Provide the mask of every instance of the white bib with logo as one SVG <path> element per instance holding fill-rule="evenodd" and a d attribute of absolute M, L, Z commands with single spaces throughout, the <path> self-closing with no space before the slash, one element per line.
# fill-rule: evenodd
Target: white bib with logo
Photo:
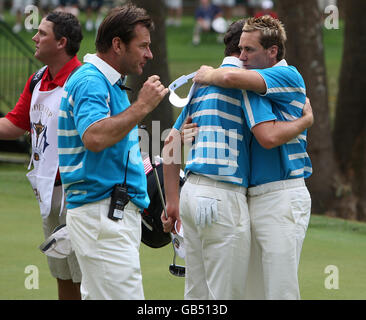
<path fill-rule="evenodd" d="M 58 142 L 57 134 L 59 107 L 64 90 L 63 87 L 58 87 L 50 91 L 40 91 L 41 80 L 35 87 L 32 95 L 30 111 L 31 136 L 32 146 L 32 155 L 28 170 L 33 162 L 33 169 L 27 175 L 39 203 L 42 218 L 46 218 L 50 214 L 55 179 L 59 165 L 58 152 L 57 146 Z M 61 204 L 61 213 L 63 208 Z"/>

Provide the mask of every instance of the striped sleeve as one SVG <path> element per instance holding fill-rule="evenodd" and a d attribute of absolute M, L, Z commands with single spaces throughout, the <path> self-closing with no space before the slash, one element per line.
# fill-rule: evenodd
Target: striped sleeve
<path fill-rule="evenodd" d="M 85 149 L 75 125 L 74 112 L 73 105 L 70 92 L 72 91 L 66 86 L 64 95 L 61 101 L 59 113 L 58 130 L 58 142 L 59 164 L 59 168 L 65 187 L 65 191 L 67 192 L 69 185 L 69 175 L 78 172 L 83 169 L 83 162 L 82 160 Z M 71 159 L 70 155 L 75 156 L 75 159 Z"/>
<path fill-rule="evenodd" d="M 263 122 L 276 120 L 277 118 L 273 112 L 272 107 L 270 100 L 255 93 L 250 91 L 243 90 L 242 92 L 243 96 L 245 117 L 249 128 L 252 129 L 256 125 Z"/>
<path fill-rule="evenodd" d="M 255 71 L 259 73 L 265 81 L 267 89 L 266 93 L 263 95 L 271 100 L 281 105 L 287 104 L 289 107 L 293 106 L 302 110 L 306 97 L 306 90 L 304 81 L 301 75 L 294 66 L 276 66 L 275 67 L 264 69 L 256 69 Z"/>
<path fill-rule="evenodd" d="M 104 81 L 100 81 L 97 77 L 90 77 L 75 85 L 69 95 L 68 101 L 73 110 L 75 117 L 74 119 L 76 128 L 80 135 L 82 137 L 86 130 L 88 128 L 93 124 L 110 116 L 110 111 L 109 102 L 110 104 L 109 90 Z"/>
<path fill-rule="evenodd" d="M 177 119 L 173 127 L 175 129 L 179 131 L 183 129 L 182 128 L 187 119 L 189 115 L 188 108 L 189 110 L 189 103 L 188 105 L 184 107 Z"/>

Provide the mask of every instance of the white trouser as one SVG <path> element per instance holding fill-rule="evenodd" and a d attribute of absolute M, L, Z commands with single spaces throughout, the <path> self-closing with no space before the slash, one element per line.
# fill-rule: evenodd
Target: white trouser
<path fill-rule="evenodd" d="M 184 240 L 186 253 L 185 260 L 186 267 L 185 290 L 185 299 L 243 299 L 244 297 L 250 250 L 250 224 L 246 196 L 246 188 L 227 183 L 219 182 L 200 175 L 190 174 L 181 191 L 180 198 L 180 214 L 184 230 Z M 218 220 L 210 226 L 198 227 L 195 223 L 196 209 L 200 196 L 217 200 Z"/>
<path fill-rule="evenodd" d="M 291 299 L 300 299 L 300 294 L 298 280 L 298 268 L 302 246 L 310 218 L 311 204 L 311 199 L 303 178 L 268 183 L 248 189 L 249 196 L 248 201 L 252 231 L 252 245 L 247 287 L 246 299 L 274 299 L 278 300 Z"/>
<path fill-rule="evenodd" d="M 110 198 L 96 202 L 84 205 L 67 211 L 67 226 L 71 242 L 76 254 L 82 274 L 81 290 L 83 299 L 117 299 L 121 300 L 144 299 L 141 270 L 140 265 L 139 250 L 141 235 L 141 216 L 136 206 L 130 201 L 124 209 L 124 216 L 122 220 L 113 221 L 107 217 L 110 202 Z"/>

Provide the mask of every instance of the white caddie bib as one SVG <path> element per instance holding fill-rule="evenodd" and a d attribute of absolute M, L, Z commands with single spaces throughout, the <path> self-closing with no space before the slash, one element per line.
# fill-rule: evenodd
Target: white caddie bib
<path fill-rule="evenodd" d="M 57 147 L 58 143 L 57 135 L 59 107 L 64 90 L 63 87 L 58 87 L 50 91 L 40 91 L 41 80 L 35 87 L 32 95 L 30 111 L 31 138 L 32 144 L 32 154 L 28 170 L 33 163 L 33 169 L 27 175 L 39 203 L 41 215 L 43 219 L 47 217 L 50 212 L 55 179 L 59 164 Z M 61 213 L 63 208 L 61 204 Z"/>

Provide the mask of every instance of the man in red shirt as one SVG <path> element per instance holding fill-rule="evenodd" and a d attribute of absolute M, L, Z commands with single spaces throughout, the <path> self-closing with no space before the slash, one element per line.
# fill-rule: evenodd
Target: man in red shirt
<path fill-rule="evenodd" d="M 275 19 L 279 19 L 278 18 L 277 12 L 273 11 L 273 1 L 271 0 L 266 0 L 262 2 L 261 5 L 262 10 L 257 11 L 255 15 L 254 16 L 255 18 L 266 15 L 269 15 Z"/>
<path fill-rule="evenodd" d="M 36 46 L 35 57 L 47 66 L 40 81 L 34 85 L 33 75 L 29 78 L 15 108 L 4 117 L 0 119 L 0 139 L 7 140 L 15 139 L 21 136 L 27 131 L 31 133 L 32 153 L 29 169 L 33 164 L 33 169 L 27 174 L 39 203 L 43 222 L 43 228 L 46 239 L 58 225 L 65 223 L 64 195 L 58 170 L 57 133 L 57 126 L 59 107 L 63 93 L 63 86 L 72 71 L 81 64 L 76 55 L 82 39 L 82 33 L 79 21 L 71 14 L 59 12 L 52 12 L 42 19 L 37 32 L 32 39 Z M 59 299 L 80 299 L 80 292 L 81 272 L 74 253 L 62 259 L 48 257 L 48 262 L 51 273 L 57 280 Z"/>

